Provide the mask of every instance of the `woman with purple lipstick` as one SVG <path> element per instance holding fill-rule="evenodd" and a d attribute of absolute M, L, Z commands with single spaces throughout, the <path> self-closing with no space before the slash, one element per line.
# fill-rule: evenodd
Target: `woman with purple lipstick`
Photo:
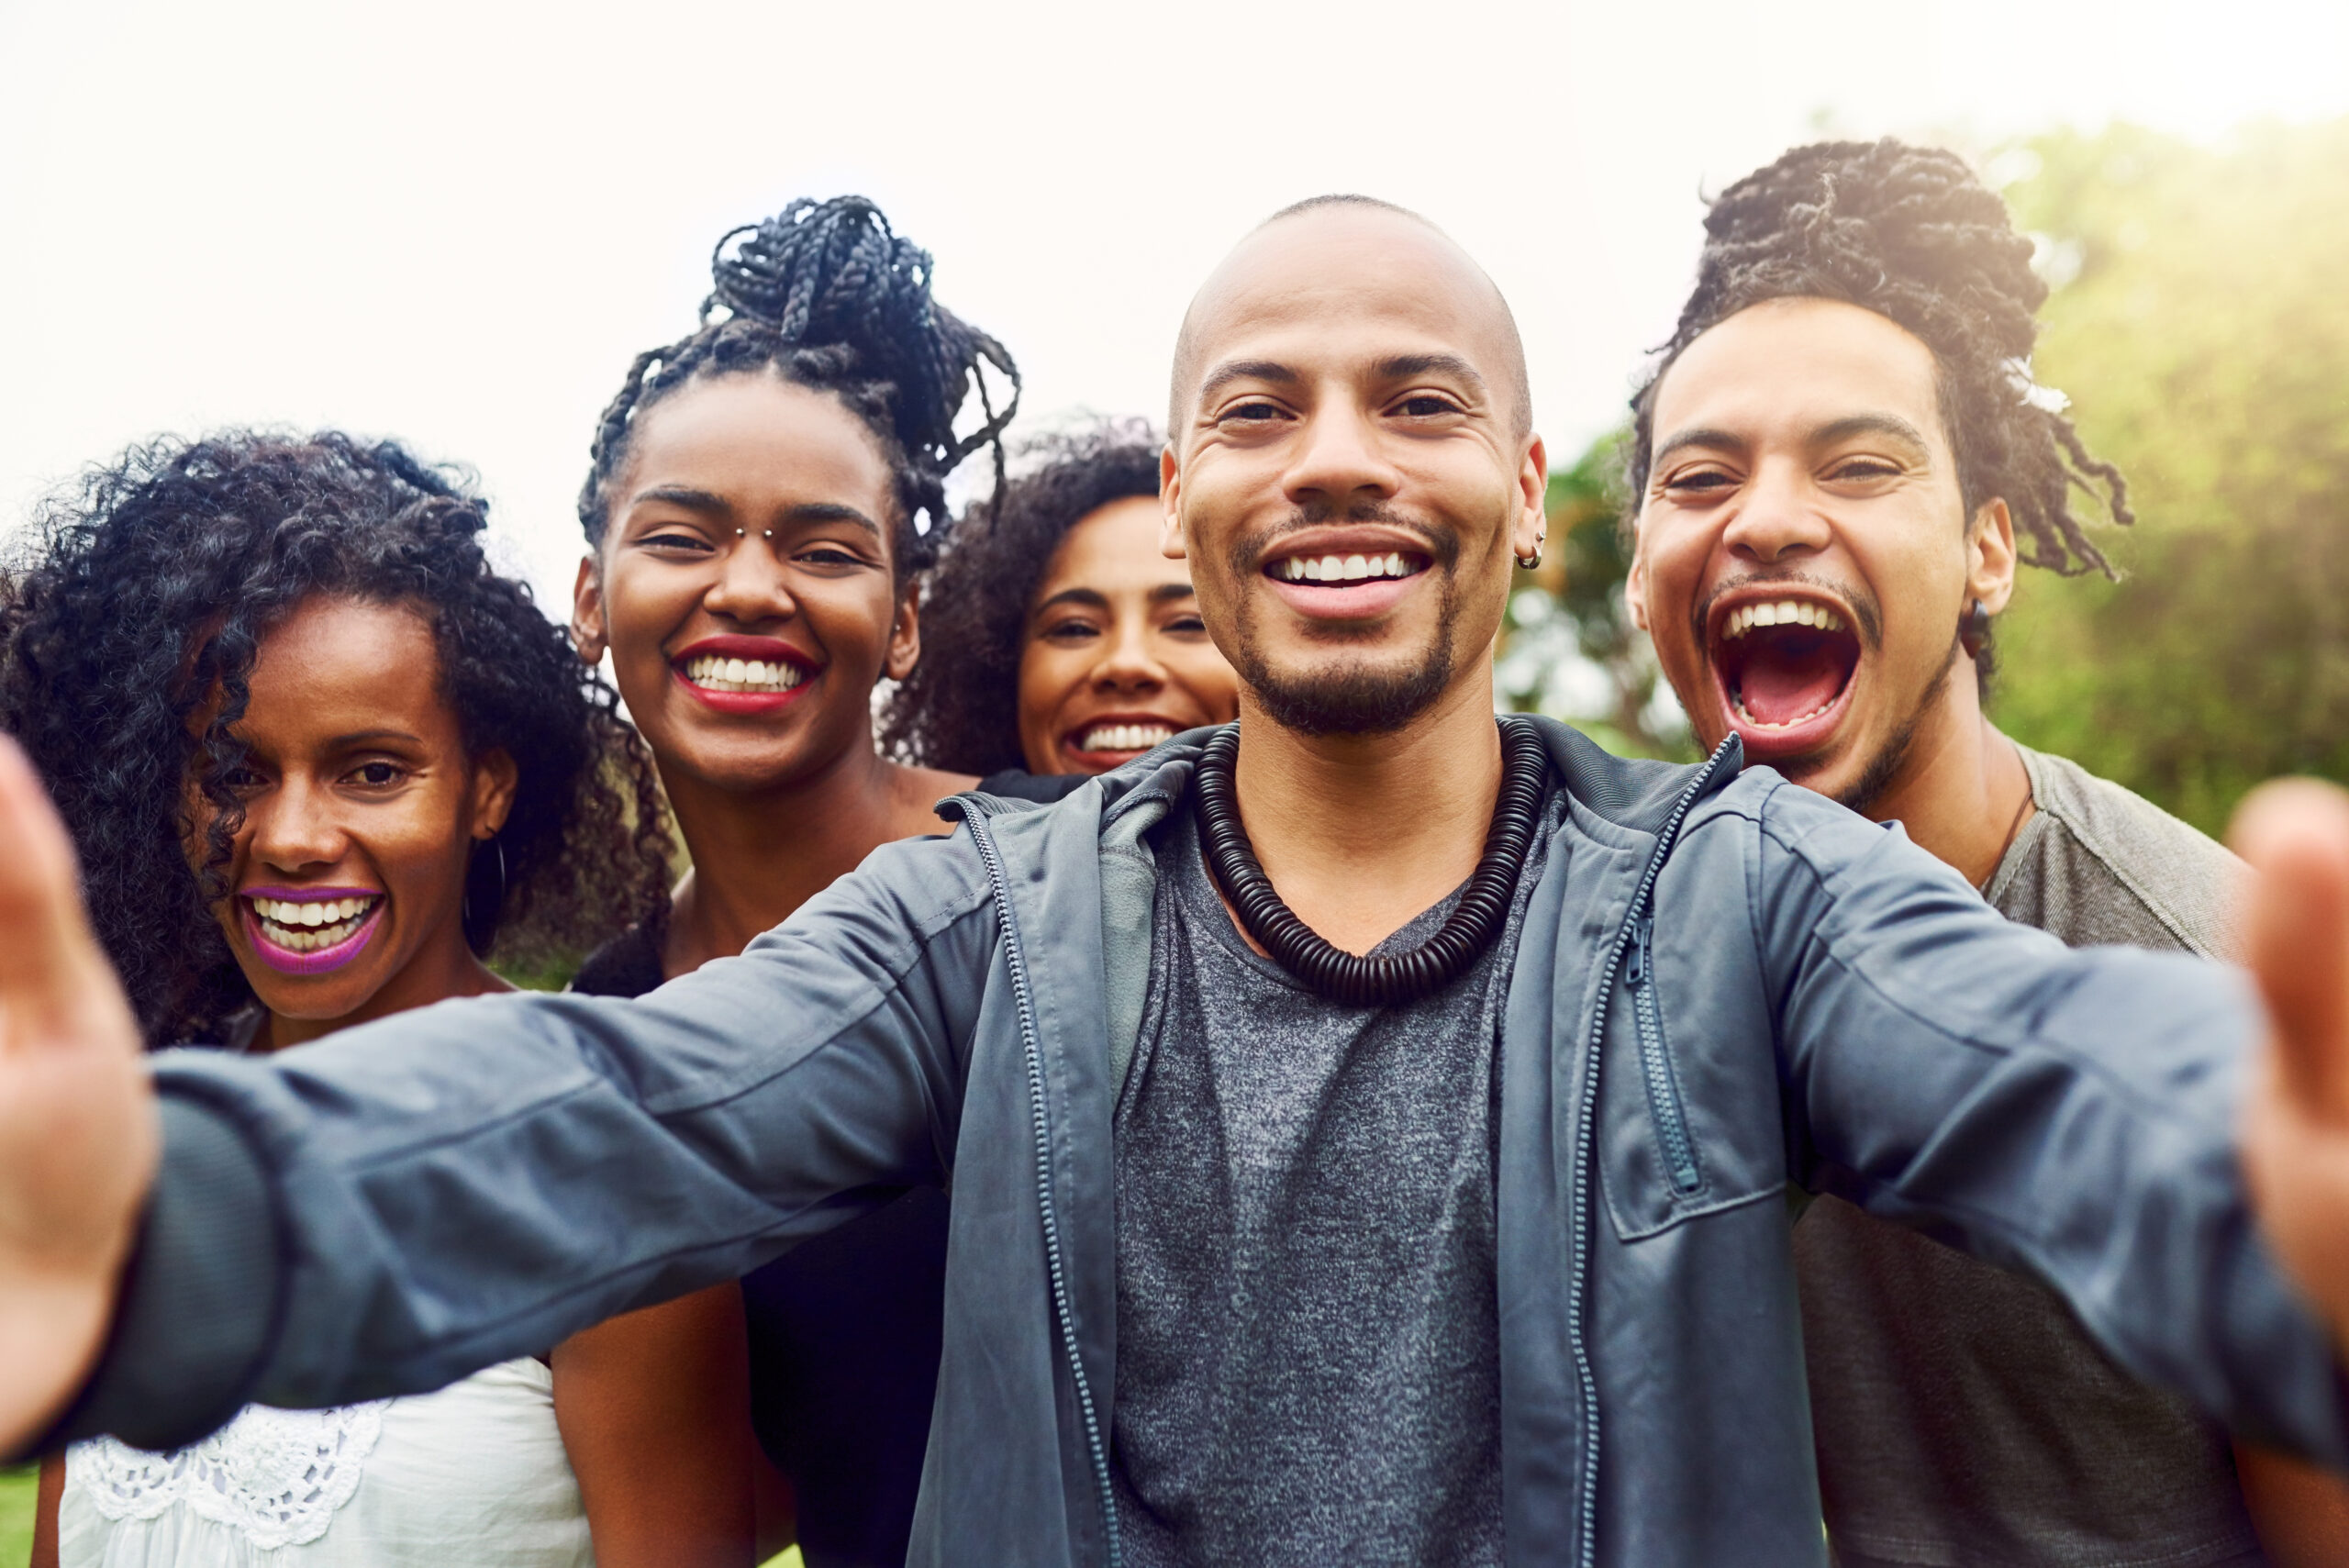
<path fill-rule="evenodd" d="M 921 648 L 918 586 L 945 525 L 944 475 L 996 438 L 1016 406 L 1018 374 L 1002 347 L 931 298 L 930 259 L 861 197 L 800 202 L 720 241 L 700 329 L 639 357 L 598 428 L 579 511 L 590 550 L 579 568 L 572 628 L 584 658 L 610 657 L 614 679 L 656 761 L 692 862 L 665 918 L 644 922 L 583 964 L 575 989 L 632 996 L 742 949 L 890 840 L 946 831 L 934 806 L 974 779 L 889 761 L 874 744 L 872 695 L 878 682 L 905 677 Z M 808 1568 L 894 1568 L 906 1561 L 941 1352 L 948 1210 L 944 1193 L 921 1185 L 774 1260 L 743 1281 L 756 1433 L 788 1489 L 764 1493 L 763 1546 L 798 1542 Z M 633 1314 L 579 1337 L 617 1356 L 628 1356 Z M 958 436 L 955 419 L 975 390 L 981 417 Z M 1010 401 L 996 407 L 983 376 L 1009 383 Z"/>
<path fill-rule="evenodd" d="M 482 502 L 395 445 L 233 432 L 133 450 L 53 506 L 0 611 L 0 718 L 45 773 L 78 842 L 92 916 L 151 1042 L 201 1040 L 245 1051 L 337 1051 L 320 1037 L 403 1009 L 511 988 L 486 961 L 539 972 L 662 907 L 670 840 L 652 769 L 606 686 L 578 662 L 522 584 L 494 573 L 482 554 Z M 79 1445 L 46 1468 L 35 1562 L 50 1568 L 473 1564 L 515 1568 L 751 1563 L 749 1454 L 739 1313 L 721 1301 L 717 1323 L 673 1314 L 624 1362 L 563 1347 L 488 1369 L 434 1395 L 314 1412 L 250 1408 L 210 1440 L 173 1454 L 145 1453 L 109 1440 Z"/>

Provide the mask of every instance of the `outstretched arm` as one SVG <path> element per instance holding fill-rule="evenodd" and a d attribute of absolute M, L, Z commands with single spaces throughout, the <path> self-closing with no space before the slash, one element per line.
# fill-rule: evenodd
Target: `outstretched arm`
<path fill-rule="evenodd" d="M 158 1152 L 156 1113 L 128 1001 L 85 920 L 70 840 L 29 763 L 14 742 L 0 737 L 0 1452 L 18 1451 L 59 1418 L 99 1356 Z"/>
<path fill-rule="evenodd" d="M 0 1444 L 108 1431 L 150 1449 L 190 1442 L 248 1402 L 317 1407 L 437 1387 L 490 1362 L 540 1350 L 608 1317 L 740 1275 L 800 1240 L 942 1173 L 957 1136 L 966 1044 L 996 942 L 985 868 L 962 840 L 890 846 L 751 948 L 633 1001 L 565 995 L 484 997 L 411 1010 L 269 1061 L 184 1051 L 153 1058 L 150 1094 L 117 992 L 81 921 L 61 832 L 20 762 L 0 804 L 0 1309 L 8 1315 L 0 1356 Z"/>
<path fill-rule="evenodd" d="M 2187 1395 L 2243 1437 L 2349 1465 L 2349 1408 L 2343 1401 L 2339 1353 L 2289 1284 L 2254 1215 L 2235 1137 L 2264 1015 L 2243 973 L 2188 957 L 2115 949 L 2076 950 L 1996 916 L 1964 882 L 1900 838 L 1783 787 L 1758 816 L 1756 933 L 1777 1016 L 1797 1167 L 1807 1183 L 2047 1281 L 2126 1368 Z"/>

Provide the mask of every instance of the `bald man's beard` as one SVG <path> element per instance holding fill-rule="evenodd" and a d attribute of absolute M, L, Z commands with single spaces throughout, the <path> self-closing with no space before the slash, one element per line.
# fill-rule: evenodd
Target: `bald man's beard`
<path fill-rule="evenodd" d="M 1440 574 L 1438 617 L 1432 639 L 1418 662 L 1386 667 L 1363 659 L 1341 659 L 1308 671 L 1287 673 L 1275 670 L 1263 645 L 1253 608 L 1261 600 L 1245 586 L 1261 575 L 1264 559 L 1283 537 L 1296 528 L 1336 520 L 1335 508 L 1301 513 L 1289 523 L 1241 540 L 1233 546 L 1229 562 L 1240 585 L 1232 645 L 1227 651 L 1237 673 L 1272 720 L 1286 728 L 1309 736 L 1383 734 L 1399 730 L 1430 707 L 1450 685 L 1455 673 L 1454 642 L 1459 614 L 1458 539 L 1448 532 L 1421 529 L 1376 505 L 1349 509 L 1345 521 L 1401 526 L 1424 539 L 1431 562 L 1429 572 Z"/>

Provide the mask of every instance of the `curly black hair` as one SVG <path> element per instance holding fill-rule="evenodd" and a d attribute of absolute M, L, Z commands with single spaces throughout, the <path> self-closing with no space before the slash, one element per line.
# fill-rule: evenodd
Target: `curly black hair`
<path fill-rule="evenodd" d="M 1019 734 L 1018 678 L 1030 602 L 1056 548 L 1076 523 L 1111 501 L 1158 495 L 1162 440 L 1143 419 L 1108 421 L 1085 430 L 1040 439 L 1022 451 L 1041 463 L 999 489 L 985 521 L 965 517 L 929 582 L 923 612 L 923 657 L 886 702 L 881 740 L 889 751 L 940 769 L 981 774 L 1026 766 Z"/>
<path fill-rule="evenodd" d="M 233 731 L 247 710 L 250 676 L 262 639 L 318 594 L 415 606 L 432 622 L 442 688 L 472 751 L 503 747 L 518 766 L 517 795 L 493 851 L 476 851 L 467 879 L 465 936 L 477 952 L 532 966 L 583 952 L 611 933 L 665 909 L 671 839 L 651 759 L 617 709 L 617 697 L 536 606 L 528 585 L 494 572 L 483 550 L 485 505 L 460 478 L 421 462 L 395 443 L 230 429 L 191 442 L 168 438 L 128 451 L 42 506 L 34 537 L 0 594 L 0 724 L 20 740 L 41 773 L 76 842 L 91 915 L 150 1041 L 215 1038 L 253 997 L 213 916 L 243 813 L 231 782 L 248 754 Z M 215 806 L 202 869 L 190 869 L 189 784 Z"/>
<path fill-rule="evenodd" d="M 994 447 L 997 489 L 1005 472 L 1001 434 L 1017 412 L 1022 378 L 1002 344 L 932 300 L 930 253 L 894 233 L 885 217 L 865 197 L 845 196 L 825 201 L 797 198 L 774 217 L 729 231 L 712 252 L 713 291 L 701 308 L 702 328 L 679 341 L 639 354 L 598 425 L 577 513 L 591 545 L 600 547 L 608 520 L 608 487 L 625 465 L 633 422 L 662 398 L 696 380 L 767 370 L 797 385 L 831 393 L 874 433 L 891 468 L 896 492 L 894 568 L 901 583 L 934 562 L 945 528 L 944 477 L 982 445 Z M 953 421 L 974 386 L 984 412 L 978 428 L 958 439 Z M 998 413 L 986 385 L 985 366 L 992 366 L 1010 384 L 1010 399 Z"/>
<path fill-rule="evenodd" d="M 1955 153 L 1887 139 L 1829 142 L 1798 148 L 1729 186 L 1709 206 L 1697 284 L 1651 373 L 1633 396 L 1627 503 L 1635 514 L 1648 482 L 1655 390 L 1683 350 L 1710 328 L 1754 304 L 1785 297 L 1815 297 L 1855 305 L 1886 317 L 1924 342 L 1936 359 L 1942 415 L 1954 451 L 1966 517 L 1992 499 L 2005 499 L 2020 535 L 2021 561 L 2068 576 L 2092 570 L 2117 575 L 2071 508 L 2071 487 L 2099 495 L 2115 524 L 2133 523 L 2126 483 L 2115 466 L 2091 456 L 2069 418 L 2032 393 L 2029 368 L 2047 286 L 2032 269 L 2032 241 L 2015 230 L 2004 203 Z M 1987 637 L 1975 661 L 1987 682 L 1993 660 Z"/>

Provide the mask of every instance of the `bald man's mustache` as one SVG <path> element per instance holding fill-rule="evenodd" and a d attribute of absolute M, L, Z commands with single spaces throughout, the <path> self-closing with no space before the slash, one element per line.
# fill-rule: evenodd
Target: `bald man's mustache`
<path fill-rule="evenodd" d="M 1288 537 L 1306 528 L 1341 523 L 1384 525 L 1402 529 L 1421 539 L 1436 568 L 1449 573 L 1455 569 L 1462 545 L 1453 531 L 1433 528 L 1378 501 L 1357 501 L 1341 506 L 1333 502 L 1299 506 L 1289 517 L 1235 541 L 1229 557 L 1233 572 L 1241 577 L 1261 573 L 1264 561 Z"/>

